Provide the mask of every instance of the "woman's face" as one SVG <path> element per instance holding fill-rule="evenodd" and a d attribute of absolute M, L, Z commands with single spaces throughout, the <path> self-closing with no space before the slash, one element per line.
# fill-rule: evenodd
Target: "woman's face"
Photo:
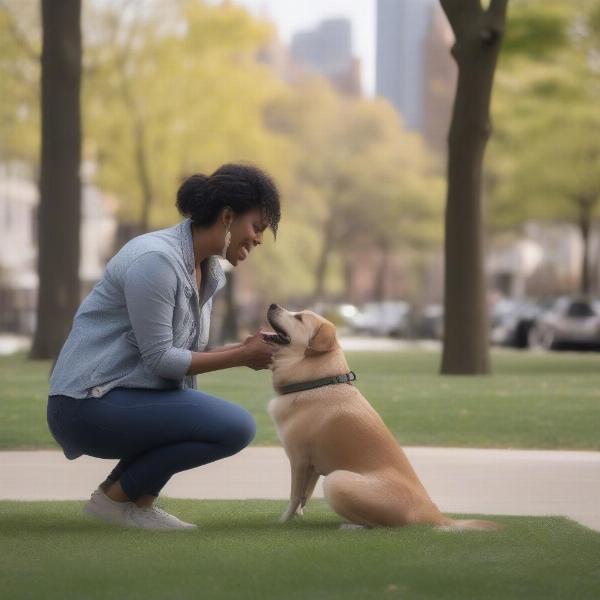
<path fill-rule="evenodd" d="M 254 247 L 262 243 L 263 233 L 267 226 L 262 209 L 256 208 L 240 215 L 235 215 L 230 229 L 231 233 L 231 241 L 227 253 L 227 259 L 233 266 L 237 265 L 239 261 L 245 260 Z"/>

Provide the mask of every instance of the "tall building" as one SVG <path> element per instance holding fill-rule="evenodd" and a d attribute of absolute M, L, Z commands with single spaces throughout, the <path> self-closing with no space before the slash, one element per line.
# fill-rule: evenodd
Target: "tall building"
<path fill-rule="evenodd" d="M 293 36 L 291 46 L 291 55 L 295 63 L 305 65 L 327 77 L 338 90 L 344 93 L 352 95 L 360 95 L 361 91 L 360 76 L 360 62 L 352 53 L 352 36 L 350 20 L 343 18 L 323 20 L 314 30 L 299 32 Z"/>
<path fill-rule="evenodd" d="M 0 330 L 29 335 L 35 331 L 37 311 L 38 274 L 37 270 L 39 189 L 28 165 L 17 162 L 0 162 Z M 79 267 L 79 276 L 81 284 L 81 299 L 85 296 L 101 276 L 112 250 L 112 245 L 117 225 L 118 202 L 115 198 L 104 193 L 91 183 L 91 165 L 84 162 L 82 166 L 82 214 L 80 234 L 81 252 Z"/>
<path fill-rule="evenodd" d="M 408 129 L 421 131 L 423 123 L 423 86 L 424 60 L 423 44 L 429 25 L 434 0 L 377 0 L 376 94 L 387 98 L 400 112 Z"/>
<path fill-rule="evenodd" d="M 430 21 L 424 43 L 423 102 L 423 121 L 421 131 L 428 146 L 440 156 L 445 156 L 447 152 L 447 136 L 450 124 L 457 78 L 457 67 L 449 51 L 454 41 L 454 36 L 451 28 L 440 6 L 436 5 L 432 11 Z"/>

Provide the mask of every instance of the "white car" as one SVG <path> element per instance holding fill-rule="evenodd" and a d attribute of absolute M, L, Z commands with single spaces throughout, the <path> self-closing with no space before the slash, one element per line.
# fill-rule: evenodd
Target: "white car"
<path fill-rule="evenodd" d="M 407 335 L 409 331 L 410 306 L 407 302 L 399 301 L 387 301 L 383 302 L 374 302 L 368 303 L 352 317 L 351 322 L 352 329 L 356 333 L 363 333 L 371 335 L 386 336 L 403 337 Z"/>
<path fill-rule="evenodd" d="M 582 298 L 561 297 L 556 302 L 553 307 L 536 319 L 529 332 L 529 344 L 531 348 L 554 349 L 569 347 L 581 347 L 600 348 L 600 306 L 598 301 Z"/>

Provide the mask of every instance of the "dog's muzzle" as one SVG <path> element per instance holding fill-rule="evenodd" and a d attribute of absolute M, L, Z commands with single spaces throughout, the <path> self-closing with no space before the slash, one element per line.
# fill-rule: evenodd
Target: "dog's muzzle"
<path fill-rule="evenodd" d="M 290 344 L 291 340 L 290 336 L 280 324 L 276 321 L 276 314 L 282 309 L 276 304 L 272 304 L 269 308 L 267 315 L 267 320 L 276 332 L 276 334 L 266 334 L 264 339 L 282 345 L 286 345 Z"/>

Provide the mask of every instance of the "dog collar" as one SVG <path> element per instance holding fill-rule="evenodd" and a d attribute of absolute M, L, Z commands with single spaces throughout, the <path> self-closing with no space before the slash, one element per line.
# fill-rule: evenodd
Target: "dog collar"
<path fill-rule="evenodd" d="M 349 383 L 356 380 L 356 374 L 352 371 L 343 375 L 339 375 L 306 382 L 295 383 L 279 387 L 279 394 L 281 395 L 312 389 L 329 385 L 332 385 L 344 383 Z"/>

